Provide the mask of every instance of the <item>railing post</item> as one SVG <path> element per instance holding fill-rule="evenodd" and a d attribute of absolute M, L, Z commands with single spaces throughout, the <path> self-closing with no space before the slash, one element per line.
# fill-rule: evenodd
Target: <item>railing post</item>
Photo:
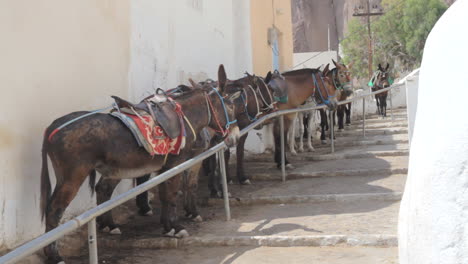
<path fill-rule="evenodd" d="M 363 120 L 362 127 L 363 133 L 363 137 L 365 137 L 365 117 L 366 119 L 365 114 L 365 97 L 363 97 L 363 118 L 362 122 Z"/>
<path fill-rule="evenodd" d="M 334 123 L 335 111 L 329 111 L 330 121 L 331 137 L 331 153 L 333 153 L 335 152 L 334 143 Z"/>
<path fill-rule="evenodd" d="M 93 218 L 92 220 L 88 222 L 88 236 L 89 256 L 89 263 L 92 264 L 98 264 L 98 258 L 97 243 L 96 224 L 96 218 Z"/>
<path fill-rule="evenodd" d="M 284 119 L 284 115 L 281 115 L 280 118 L 280 131 L 281 137 L 280 135 L 281 141 L 281 163 L 282 177 L 282 181 L 285 182 L 286 180 L 285 161 L 285 138 Z"/>
<path fill-rule="evenodd" d="M 227 182 L 226 167 L 225 160 L 224 149 L 222 149 L 218 152 L 218 156 L 220 169 L 222 181 L 223 194 L 224 204 L 226 216 L 226 220 L 229 221 L 231 220 L 230 206 L 229 203 L 229 196 Z"/>

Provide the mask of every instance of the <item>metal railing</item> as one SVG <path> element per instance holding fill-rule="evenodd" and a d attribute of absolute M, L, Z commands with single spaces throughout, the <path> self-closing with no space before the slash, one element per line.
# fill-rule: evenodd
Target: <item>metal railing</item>
<path fill-rule="evenodd" d="M 96 223 L 96 218 L 142 193 L 173 177 L 218 152 L 221 171 L 224 201 L 226 216 L 227 221 L 231 219 L 226 175 L 224 155 L 224 151 L 226 147 L 225 143 L 221 142 L 204 152 L 169 170 L 132 189 L 113 198 L 87 211 L 44 234 L 18 247 L 0 258 L 0 264 L 12 264 L 32 254 L 69 233 L 81 227 L 86 224 L 88 224 L 89 263 L 94 264 L 98 264 Z M 244 135 L 254 128 L 268 120 L 280 116 L 281 145 L 281 160 L 282 182 L 286 181 L 285 160 L 285 144 L 284 115 L 294 113 L 321 109 L 325 109 L 327 106 L 319 106 L 291 109 L 278 111 L 264 116 L 260 118 L 255 122 L 243 129 L 240 133 Z M 365 98 L 379 93 L 386 92 L 403 84 L 396 84 L 381 90 L 363 95 L 356 96 L 351 99 L 339 102 L 338 106 L 362 99 L 363 101 L 363 136 L 365 136 Z M 331 140 L 331 151 L 334 152 L 334 140 L 332 133 Z M 390 109 L 393 121 L 392 100 L 390 95 Z M 332 132 L 334 128 L 334 122 L 330 122 L 330 128 Z"/>

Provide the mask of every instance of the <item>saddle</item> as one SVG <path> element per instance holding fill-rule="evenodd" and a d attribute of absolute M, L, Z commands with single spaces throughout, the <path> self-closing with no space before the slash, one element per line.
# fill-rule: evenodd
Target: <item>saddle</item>
<path fill-rule="evenodd" d="M 116 96 L 111 96 L 115 101 L 120 111 L 131 114 L 135 114 L 136 111 L 139 114 L 146 114 L 150 115 L 153 119 L 156 125 L 158 125 L 162 128 L 166 135 L 173 139 L 177 138 L 181 133 L 182 127 L 181 129 L 182 120 L 180 120 L 180 117 L 175 110 L 176 107 L 174 101 L 171 100 L 165 95 L 156 94 L 156 95 L 151 96 L 144 99 L 138 104 L 134 104 Z"/>

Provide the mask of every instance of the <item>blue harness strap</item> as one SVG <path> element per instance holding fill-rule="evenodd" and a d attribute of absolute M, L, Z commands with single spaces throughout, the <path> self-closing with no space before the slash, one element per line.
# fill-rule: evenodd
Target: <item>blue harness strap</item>
<path fill-rule="evenodd" d="M 229 117 L 227 111 L 224 101 L 224 99 L 221 95 L 216 88 L 213 88 L 213 89 L 216 93 L 220 99 L 225 115 L 226 120 L 226 124 L 225 129 L 228 129 L 231 124 L 235 124 L 237 121 L 235 118 L 233 121 L 229 121 Z"/>
<path fill-rule="evenodd" d="M 255 121 L 258 119 L 255 117 L 252 118 L 248 112 L 248 104 L 244 96 L 244 92 L 245 93 L 247 92 L 244 90 L 242 90 L 241 96 L 240 96 L 243 102 L 244 102 L 244 106 L 245 112 L 250 122 L 251 121 Z"/>
<path fill-rule="evenodd" d="M 336 96 L 330 96 L 327 89 L 325 89 L 326 93 L 327 99 L 325 99 L 321 92 L 317 79 L 315 75 L 316 74 L 312 74 L 312 78 L 313 78 L 314 85 L 320 96 L 321 101 L 322 99 L 322 104 L 318 104 L 321 105 L 329 105 L 330 103 L 329 98 L 332 98 Z M 321 74 L 320 77 L 323 86 L 325 87 L 325 84 L 323 80 L 323 76 Z M 322 73 L 318 73 L 320 74 Z"/>

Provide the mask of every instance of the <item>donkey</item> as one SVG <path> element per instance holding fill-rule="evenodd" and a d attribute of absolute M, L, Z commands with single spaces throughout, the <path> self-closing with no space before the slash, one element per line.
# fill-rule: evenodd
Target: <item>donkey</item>
<path fill-rule="evenodd" d="M 310 96 L 314 95 L 318 103 L 327 105 L 332 110 L 336 109 L 337 102 L 336 98 L 340 96 L 340 91 L 335 89 L 330 79 L 323 74 L 320 70 L 306 68 L 282 73 L 285 79 L 285 84 L 287 85 L 288 99 L 286 103 L 278 103 L 278 109 L 281 110 L 297 108 L 305 102 Z M 276 120 L 274 126 L 274 130 L 275 152 L 274 159 L 279 169 L 281 166 L 281 160 L 280 133 L 285 133 L 285 131 L 281 131 L 279 120 Z M 284 127 L 289 128 L 291 123 L 297 114 L 284 115 Z M 287 168 L 293 168 L 286 158 L 285 161 Z"/>
<path fill-rule="evenodd" d="M 131 132 L 119 119 L 107 114 L 96 114 L 80 119 L 56 131 L 63 124 L 89 112 L 75 112 L 59 118 L 53 122 L 45 131 L 42 150 L 41 197 L 41 211 L 46 220 L 46 232 L 57 227 L 64 211 L 75 196 L 82 183 L 91 172 L 95 170 L 102 175 L 101 182 L 107 186 L 114 186 L 123 178 L 135 178 L 153 172 L 161 173 L 183 162 L 191 155 L 195 134 L 200 132 L 203 128 L 208 127 L 229 135 L 227 140 L 231 145 L 239 138 L 239 128 L 234 124 L 230 125 L 234 117 L 234 105 L 232 101 L 237 95 L 228 96 L 223 91 L 226 75 L 222 64 L 218 71 L 220 86 L 220 92 L 197 89 L 190 93 L 175 100 L 183 109 L 191 109 L 185 112 L 185 127 L 193 126 L 193 133 L 190 128 L 186 132 L 186 145 L 178 155 L 158 156 L 151 156 L 143 148 L 139 147 Z M 159 189 L 162 206 L 161 222 L 166 233 L 175 234 L 186 232 L 184 228 L 177 223 L 176 206 L 176 196 L 180 183 L 180 176 L 176 176 L 159 185 Z M 54 242 L 43 249 L 49 263 L 59 263 L 63 261 Z M 48 172 L 47 155 L 51 159 L 57 180 L 55 188 L 51 197 L 51 186 Z"/>
<path fill-rule="evenodd" d="M 347 66 L 344 64 L 338 63 L 333 60 L 332 61 L 335 66 L 332 70 L 328 70 L 329 68 L 329 64 L 327 64 L 324 70 L 327 72 L 327 76 L 332 80 L 333 84 L 336 89 L 341 91 L 338 101 L 343 101 L 347 99 L 353 92 L 351 86 L 351 77 L 349 69 L 352 67 L 353 62 Z M 343 105 L 339 105 L 336 112 L 338 119 L 338 131 L 344 129 L 344 116 L 346 112 L 346 124 L 350 125 L 351 103 Z M 320 123 L 321 129 L 321 134 L 320 138 L 322 142 L 322 144 L 326 144 L 326 133 L 325 131 L 329 130 L 329 120 L 330 118 L 335 125 L 335 112 L 330 113 L 332 114 L 328 118 L 326 111 L 322 109 L 319 110 L 321 119 Z M 330 132 L 330 138 L 331 136 L 331 130 Z"/>
<path fill-rule="evenodd" d="M 236 118 L 240 129 L 245 128 L 260 117 L 275 111 L 276 107 L 274 98 L 281 96 L 282 92 L 278 89 L 276 90 L 266 84 L 266 81 L 270 81 L 276 77 L 269 71 L 265 82 L 262 78 L 246 73 L 248 75 L 237 80 L 229 81 L 226 86 L 226 92 L 231 93 L 241 88 L 242 94 L 235 102 L 236 106 Z M 216 174 L 216 157 L 213 156 L 203 162 L 204 170 L 208 173 L 210 193 L 212 197 L 222 197 L 220 176 Z M 243 164 L 245 142 L 247 138 L 248 134 L 245 135 L 240 137 L 239 141 L 236 147 L 237 167 L 236 173 L 239 183 L 245 185 L 252 184 L 245 174 Z M 230 155 L 230 151 L 226 149 L 225 156 L 225 163 L 228 167 Z M 212 144 L 218 143 L 219 139 L 215 136 L 212 140 Z M 230 180 L 229 170 L 226 170 L 228 181 Z"/>
<path fill-rule="evenodd" d="M 387 65 L 385 69 L 382 68 L 381 64 L 378 65 L 378 69 L 374 74 L 374 76 L 371 81 L 372 84 L 371 87 L 372 92 L 380 90 L 386 88 L 390 86 L 392 81 L 391 80 L 389 76 L 388 70 L 390 65 L 387 62 Z M 378 114 L 382 116 L 382 117 L 386 117 L 386 110 L 387 104 L 386 99 L 387 101 L 388 92 L 386 91 L 375 95 L 376 102 L 378 111 Z"/>

